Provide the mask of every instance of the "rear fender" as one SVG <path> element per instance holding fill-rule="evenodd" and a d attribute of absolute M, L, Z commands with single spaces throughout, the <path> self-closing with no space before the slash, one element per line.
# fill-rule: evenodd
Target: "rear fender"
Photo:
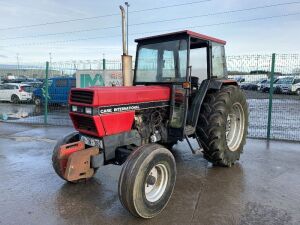
<path fill-rule="evenodd" d="M 223 86 L 228 85 L 233 85 L 238 86 L 238 83 L 234 80 L 210 80 L 210 84 L 208 88 L 208 90 L 220 90 Z"/>
<path fill-rule="evenodd" d="M 193 126 L 191 127 L 196 127 L 200 113 L 201 107 L 204 99 L 206 95 L 209 90 L 220 90 L 223 86 L 228 85 L 233 85 L 238 86 L 237 82 L 234 80 L 204 80 L 201 84 L 199 89 L 197 92 L 192 104 L 189 114 L 187 122 L 187 124 Z"/>

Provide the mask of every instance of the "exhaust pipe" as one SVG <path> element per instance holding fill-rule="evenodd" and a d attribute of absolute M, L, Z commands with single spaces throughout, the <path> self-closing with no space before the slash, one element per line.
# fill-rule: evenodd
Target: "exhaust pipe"
<path fill-rule="evenodd" d="M 122 18 L 122 41 L 123 51 L 123 55 L 128 55 L 128 53 L 127 44 L 125 44 L 129 41 L 127 40 L 126 39 L 127 35 L 126 34 L 126 17 L 124 7 L 120 5 L 121 14 Z"/>
<path fill-rule="evenodd" d="M 122 44 L 123 48 L 122 63 L 122 67 L 123 85 L 126 86 L 132 86 L 132 56 L 128 55 L 127 42 L 128 42 L 126 33 L 128 32 L 126 29 L 126 17 L 124 7 L 120 5 L 121 14 L 122 18 Z"/>

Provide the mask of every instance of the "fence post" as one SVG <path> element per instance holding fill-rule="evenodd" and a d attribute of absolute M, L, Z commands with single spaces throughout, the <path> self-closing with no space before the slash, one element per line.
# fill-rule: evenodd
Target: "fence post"
<path fill-rule="evenodd" d="M 272 108 L 273 92 L 273 85 L 274 79 L 275 63 L 275 53 L 273 53 L 272 56 L 272 62 L 270 78 L 270 84 L 269 95 L 269 99 L 268 116 L 267 133 L 267 140 L 270 140 L 271 123 L 272 112 Z"/>
<path fill-rule="evenodd" d="M 102 61 L 103 65 L 103 70 L 107 69 L 106 68 L 106 61 L 104 57 L 103 59 L 103 63 Z"/>
<path fill-rule="evenodd" d="M 46 68 L 45 75 L 46 75 L 45 82 L 45 100 L 44 115 L 44 124 L 47 124 L 48 112 L 48 79 L 49 67 L 49 63 L 47 60 L 46 64 Z"/>

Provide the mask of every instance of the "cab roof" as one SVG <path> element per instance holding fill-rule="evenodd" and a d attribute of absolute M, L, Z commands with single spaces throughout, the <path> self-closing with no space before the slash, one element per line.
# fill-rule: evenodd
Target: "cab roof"
<path fill-rule="evenodd" d="M 216 38 L 205 35 L 188 30 L 184 30 L 182 31 L 181 31 L 169 33 L 158 35 L 152 36 L 136 39 L 135 38 L 135 42 L 142 42 L 142 41 L 154 39 L 161 38 L 176 36 L 181 35 L 186 35 L 195 38 L 199 39 L 213 42 L 218 43 L 224 45 L 226 44 L 226 41 Z"/>

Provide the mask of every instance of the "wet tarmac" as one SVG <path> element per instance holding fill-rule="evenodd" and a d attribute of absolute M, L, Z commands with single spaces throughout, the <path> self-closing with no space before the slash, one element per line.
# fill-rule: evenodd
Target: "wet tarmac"
<path fill-rule="evenodd" d="M 167 207 L 160 215 L 150 220 L 139 219 L 132 216 L 124 209 L 118 199 L 117 186 L 121 167 L 115 166 L 105 166 L 96 174 L 95 178 L 85 183 L 75 184 L 68 184 L 61 180 L 52 169 L 51 160 L 51 153 L 57 139 L 73 129 L 66 127 L 57 128 L 53 127 L 42 128 L 13 124 L 0 123 L 0 224 L 31 224 L 35 225 L 58 224 L 128 224 L 132 225 L 137 224 L 202 224 L 206 225 L 251 224 L 258 225 L 262 224 L 273 225 L 300 224 L 300 144 L 274 141 L 269 144 L 262 140 L 248 139 L 245 151 L 241 158 L 240 162 L 231 168 L 223 168 L 213 167 L 199 155 L 192 155 L 185 143 L 176 144 L 174 151 L 178 174 L 174 193 Z"/>

